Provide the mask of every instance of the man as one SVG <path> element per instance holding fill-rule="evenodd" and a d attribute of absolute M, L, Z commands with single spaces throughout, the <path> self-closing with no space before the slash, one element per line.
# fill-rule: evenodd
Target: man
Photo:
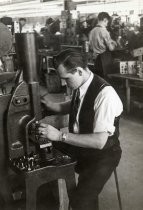
<path fill-rule="evenodd" d="M 85 66 L 83 57 L 77 51 L 66 49 L 68 50 L 63 51 L 54 58 L 54 63 L 61 78 L 65 80 L 67 84 L 73 91 L 73 95 L 72 100 L 61 103 L 53 103 L 44 99 L 41 101 L 44 103 L 48 110 L 52 110 L 64 114 L 70 113 L 69 122 L 69 132 L 63 133 L 55 128 L 53 126 L 41 123 L 38 132 L 41 136 L 55 142 L 61 143 L 62 150 L 77 159 L 76 171 L 79 175 L 77 186 L 70 202 L 73 210 L 93 210 L 98 209 L 98 196 L 107 180 L 108 180 L 114 169 L 118 165 L 121 155 L 121 150 L 118 139 L 119 133 L 119 117 L 121 114 L 123 109 L 121 101 L 115 91 L 106 81 L 94 74 Z"/>
<path fill-rule="evenodd" d="M 105 12 L 101 12 L 98 16 L 98 23 L 96 27 L 92 29 L 92 30 L 89 35 L 89 42 L 90 48 L 93 52 L 93 58 L 95 66 L 95 73 L 99 75 L 104 78 L 106 78 L 107 74 L 111 72 L 112 67 L 113 63 L 112 58 L 110 51 L 113 51 L 117 45 L 117 43 L 111 39 L 110 35 L 106 28 L 107 27 L 110 20 L 110 18 L 109 14 Z"/>
<path fill-rule="evenodd" d="M 19 21 L 20 33 L 22 33 L 22 31 L 26 24 L 26 19 L 24 18 L 20 18 Z"/>
<path fill-rule="evenodd" d="M 41 28 L 41 34 L 43 34 L 43 41 L 44 47 L 49 48 L 52 46 L 52 37 L 53 35 L 51 31 L 51 26 L 54 22 L 55 21 L 51 18 L 48 18 L 46 21 L 45 27 Z"/>

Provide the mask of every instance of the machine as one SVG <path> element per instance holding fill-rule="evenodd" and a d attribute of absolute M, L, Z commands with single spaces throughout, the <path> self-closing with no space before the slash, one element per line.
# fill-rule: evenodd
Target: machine
<path fill-rule="evenodd" d="M 40 138 L 36 133 L 36 129 L 38 125 L 38 123 L 42 118 L 40 99 L 39 85 L 37 75 L 37 64 L 38 62 L 36 44 L 36 37 L 35 33 L 18 33 L 15 34 L 17 54 L 20 62 L 21 69 L 23 69 L 23 81 L 18 81 L 16 86 L 12 94 L 8 107 L 6 119 L 7 134 L 9 157 L 10 162 L 13 166 L 17 167 L 21 170 L 32 170 L 36 167 L 37 168 L 41 162 L 36 163 L 44 158 L 49 161 L 49 160 L 53 159 L 52 147 L 52 143 L 45 139 Z"/>
<path fill-rule="evenodd" d="M 1 169 L 0 182 L 1 186 L 0 197 L 6 201 L 10 199 L 11 195 L 11 191 L 9 183 L 10 170 L 18 174 L 22 172 L 23 173 L 31 174 L 32 171 L 40 170 L 44 167 L 50 166 L 63 165 L 71 162 L 71 158 L 54 149 L 52 143 L 48 139 L 44 139 L 39 136 L 36 132 L 39 122 L 42 118 L 45 111 L 40 102 L 40 91 L 38 79 L 37 75 L 38 61 L 37 52 L 36 37 L 36 33 L 15 33 L 16 47 L 16 52 L 20 67 L 20 71 L 16 78 L 14 86 L 9 94 L 1 95 L 0 98 L 0 122 L 1 120 L 0 133 L 1 137 L 0 142 L 1 147 L 0 168 Z"/>

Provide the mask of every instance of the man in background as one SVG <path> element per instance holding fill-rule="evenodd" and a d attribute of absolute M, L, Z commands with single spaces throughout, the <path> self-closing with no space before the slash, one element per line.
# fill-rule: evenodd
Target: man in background
<path fill-rule="evenodd" d="M 109 14 L 105 12 L 101 12 L 98 16 L 98 23 L 95 28 L 92 29 L 89 36 L 89 41 L 90 49 L 91 49 L 93 53 L 93 57 L 95 68 L 95 73 L 104 78 L 106 78 L 107 74 L 111 72 L 113 63 L 112 56 L 110 51 L 113 51 L 117 45 L 117 43 L 113 40 L 112 40 L 108 31 L 107 30 L 108 23 L 110 22 L 110 18 Z"/>
<path fill-rule="evenodd" d="M 21 34 L 24 27 L 26 24 L 26 19 L 24 18 L 20 18 L 19 21 L 20 32 Z"/>

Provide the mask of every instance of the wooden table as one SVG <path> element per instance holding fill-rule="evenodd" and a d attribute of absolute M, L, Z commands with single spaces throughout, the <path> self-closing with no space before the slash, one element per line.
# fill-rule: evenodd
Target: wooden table
<path fill-rule="evenodd" d="M 112 78 L 117 78 L 125 80 L 126 94 L 126 105 L 127 113 L 130 113 L 130 109 L 131 95 L 131 87 L 142 88 L 143 88 L 143 78 L 139 78 L 137 75 L 125 74 L 116 73 L 114 74 L 108 74 L 109 79 L 110 78 L 114 77 Z"/>

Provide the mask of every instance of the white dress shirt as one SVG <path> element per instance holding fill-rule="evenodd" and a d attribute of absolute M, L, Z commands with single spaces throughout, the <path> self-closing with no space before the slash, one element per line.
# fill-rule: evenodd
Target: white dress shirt
<path fill-rule="evenodd" d="M 93 131 L 94 133 L 103 132 L 108 132 L 109 134 L 110 135 L 114 135 L 113 134 L 115 130 L 114 121 L 115 117 L 117 117 L 121 114 L 123 110 L 123 106 L 121 101 L 119 97 L 113 87 L 109 86 L 106 86 L 100 91 L 95 100 L 94 105 L 95 114 L 94 118 L 93 127 Z M 94 76 L 92 72 L 90 72 L 90 75 L 88 79 L 80 88 L 80 102 L 79 109 L 77 114 L 76 121 L 74 125 L 74 133 L 79 133 L 79 124 L 78 120 L 80 111 L 83 101 L 84 98 L 88 88 L 91 83 Z"/>

